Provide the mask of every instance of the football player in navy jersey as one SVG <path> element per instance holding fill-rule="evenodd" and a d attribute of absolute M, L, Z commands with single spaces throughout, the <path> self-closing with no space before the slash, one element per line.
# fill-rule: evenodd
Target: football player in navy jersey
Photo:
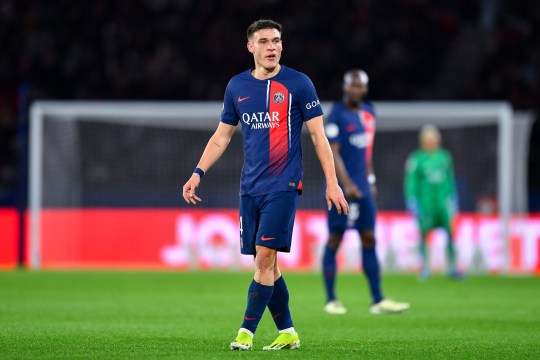
<path fill-rule="evenodd" d="M 335 295 L 335 282 L 337 269 L 336 256 L 346 228 L 354 228 L 359 232 L 362 244 L 361 256 L 363 269 L 370 288 L 372 300 L 370 312 L 375 314 L 388 313 L 398 313 L 408 309 L 410 304 L 397 302 L 384 298 L 381 288 L 380 269 L 376 253 L 375 228 L 376 207 L 374 200 L 375 178 L 371 164 L 371 159 L 375 130 L 375 112 L 372 104 L 362 100 L 368 89 L 368 75 L 362 70 L 353 69 L 345 73 L 343 81 L 344 99 L 335 104 L 327 120 L 325 130 L 332 149 L 337 176 L 350 205 L 350 211 L 347 217 L 341 216 L 332 209 L 328 209 L 328 220 L 329 238 L 325 247 L 322 262 L 323 277 L 327 296 L 325 311 L 331 314 L 345 314 L 347 310 Z"/>
<path fill-rule="evenodd" d="M 202 177 L 221 156 L 227 147 L 238 123 L 242 123 L 243 142 L 245 158 L 240 183 L 240 246 L 242 254 L 255 255 L 255 275 L 248 291 L 247 305 L 241 327 L 236 338 L 230 345 L 231 350 L 252 350 L 253 336 L 267 306 L 279 331 L 278 338 L 263 350 L 295 349 L 300 347 L 299 337 L 294 327 L 289 308 L 289 293 L 284 279 L 278 267 L 277 252 L 290 252 L 293 226 L 298 199 L 302 188 L 302 165 L 301 128 L 305 124 L 311 136 L 327 182 L 326 199 L 328 208 L 335 206 L 337 213 L 348 214 L 348 204 L 337 180 L 331 149 L 324 132 L 321 106 L 313 84 L 306 75 L 280 64 L 282 48 L 281 25 L 273 20 L 257 20 L 247 28 L 247 49 L 253 55 L 255 66 L 233 77 L 227 85 L 220 122 L 215 133 L 210 139 L 194 172 L 183 188 L 183 196 L 186 202 L 194 204 L 202 200 L 195 194 Z"/>

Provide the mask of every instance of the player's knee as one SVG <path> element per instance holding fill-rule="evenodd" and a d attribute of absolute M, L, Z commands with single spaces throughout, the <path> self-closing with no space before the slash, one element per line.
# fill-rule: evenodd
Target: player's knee
<path fill-rule="evenodd" d="M 373 231 L 365 231 L 360 234 L 361 237 L 362 247 L 367 248 L 374 248 L 376 244 L 375 236 Z"/>
<path fill-rule="evenodd" d="M 343 234 L 341 233 L 334 233 L 330 234 L 327 245 L 330 248 L 336 250 L 338 249 L 341 243 L 343 236 Z"/>
<path fill-rule="evenodd" d="M 258 247 L 255 261 L 256 265 L 257 271 L 263 273 L 271 272 L 274 273 L 276 266 L 276 250 L 264 247 Z"/>

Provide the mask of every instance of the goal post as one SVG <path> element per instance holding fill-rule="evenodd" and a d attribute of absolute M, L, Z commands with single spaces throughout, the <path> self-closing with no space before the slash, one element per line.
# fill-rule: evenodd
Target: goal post
<path fill-rule="evenodd" d="M 159 199 L 169 198 L 172 190 L 163 196 L 158 194 L 161 180 L 168 189 L 179 188 L 185 180 L 184 173 L 173 173 L 172 167 L 191 170 L 200 154 L 198 149 L 196 154 L 170 155 L 173 150 L 180 152 L 194 147 L 203 148 L 202 139 L 207 139 L 216 128 L 222 107 L 222 102 L 89 102 L 37 101 L 30 107 L 29 209 L 28 260 L 31 269 L 40 269 L 42 233 L 41 216 L 43 209 L 49 207 L 110 207 L 121 206 L 172 207 L 171 203 Z M 487 160 L 488 174 L 477 174 L 494 177 L 493 195 L 498 201 L 498 217 L 506 255 L 504 268 L 508 270 L 509 223 L 512 210 L 512 127 L 513 110 L 507 102 L 384 102 L 374 102 L 378 116 L 374 158 L 378 181 L 384 187 L 379 202 L 381 210 L 400 210 L 400 203 L 396 199 L 401 194 L 402 170 L 404 163 L 391 165 L 393 146 L 406 134 L 407 141 L 400 145 L 400 163 L 404 153 L 413 150 L 411 139 L 415 139 L 419 128 L 426 123 L 437 125 L 443 132 L 443 142 L 446 141 L 444 130 L 455 131 L 450 134 L 453 151 L 472 152 L 461 154 L 463 158 L 472 157 L 485 150 L 497 154 Z M 224 186 L 236 186 L 242 160 L 237 152 L 211 171 L 220 174 L 204 180 L 211 184 L 208 188 L 218 199 L 208 207 L 231 208 L 236 206 L 232 199 L 221 196 Z M 312 193 L 320 192 L 322 184 L 320 169 L 312 152 L 304 146 L 304 176 L 315 178 Z M 147 147 L 140 153 L 141 167 L 150 166 L 157 175 L 150 185 L 142 176 L 130 182 L 130 170 L 137 169 L 137 147 Z M 110 166 L 107 173 L 125 165 L 123 173 L 109 180 L 100 180 L 100 168 Z M 316 196 L 307 194 L 302 201 L 307 208 L 316 208 L 323 202 Z M 132 193 L 144 194 L 142 202 L 136 203 L 129 199 Z M 138 140 L 126 145 L 121 143 L 124 136 L 135 136 Z M 331 108 L 332 103 L 322 102 L 326 115 Z M 133 154 L 133 158 L 126 162 L 120 154 Z M 87 162 L 93 166 L 93 173 L 86 173 Z M 473 144 L 475 131 L 483 137 Z M 496 148 L 484 149 L 488 139 Z M 87 176 L 98 179 L 89 186 Z M 468 148 L 462 151 L 459 145 L 465 141 Z M 110 148 L 107 154 L 100 153 L 102 147 Z M 241 144 L 237 141 L 233 146 L 240 152 Z M 99 157 L 100 163 L 96 165 L 93 157 Z M 122 195 L 124 185 L 130 190 Z M 107 156 L 111 156 L 110 164 L 106 164 Z M 168 147 L 160 153 L 159 147 Z M 52 159 L 64 155 L 65 159 Z M 475 168 L 473 162 L 467 167 Z M 111 184 L 101 185 L 110 180 Z"/>
<path fill-rule="evenodd" d="M 497 185 L 498 213 L 501 226 L 501 233 L 505 246 L 505 254 L 509 254 L 509 227 L 511 212 L 512 184 L 513 173 L 512 168 L 513 110 L 509 102 L 379 102 L 377 103 L 378 116 L 381 120 L 378 124 L 378 129 L 383 131 L 387 128 L 393 129 L 414 127 L 419 128 L 428 122 L 443 128 L 447 127 L 466 126 L 496 123 L 498 140 L 497 145 Z M 509 257 L 506 255 L 505 270 L 509 270 Z"/>

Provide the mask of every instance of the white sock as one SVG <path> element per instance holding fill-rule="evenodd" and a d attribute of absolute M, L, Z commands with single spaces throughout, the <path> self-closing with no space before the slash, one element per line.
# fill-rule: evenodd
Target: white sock
<path fill-rule="evenodd" d="M 289 327 L 291 328 L 287 328 L 279 331 L 280 334 L 287 333 L 293 335 L 296 333 L 294 327 Z"/>
<path fill-rule="evenodd" d="M 254 334 L 249 330 L 244 328 L 240 328 L 238 332 L 240 333 L 241 332 L 247 333 L 253 340 Z"/>

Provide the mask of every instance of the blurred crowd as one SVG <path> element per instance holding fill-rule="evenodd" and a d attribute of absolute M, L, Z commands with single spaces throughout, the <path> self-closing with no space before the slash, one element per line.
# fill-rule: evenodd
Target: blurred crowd
<path fill-rule="evenodd" d="M 284 25 L 283 39 L 284 43 L 283 63 L 307 73 L 316 85 L 320 98 L 328 100 L 338 98 L 341 92 L 340 76 L 350 67 L 362 67 L 369 73 L 371 81 L 371 99 L 383 100 L 438 99 L 478 100 L 509 100 L 518 109 L 536 108 L 540 97 L 540 76 L 536 65 L 540 63 L 540 1 L 468 0 L 363 0 L 325 1 L 245 0 L 215 1 L 193 0 L 47 0 L 1 0 L 0 7 L 0 186 L 13 186 L 17 179 L 17 159 L 21 145 L 17 135 L 18 124 L 25 121 L 23 105 L 34 99 L 142 99 L 165 100 L 220 100 L 229 77 L 253 65 L 245 46 L 245 30 L 252 21 L 261 18 L 274 18 Z M 476 71 L 469 71 L 465 77 L 455 73 L 452 92 L 445 88 L 442 74 L 459 65 L 451 62 L 476 63 Z M 468 56 L 451 56 L 466 47 L 468 41 L 479 50 Z M 482 41 L 466 37 L 465 28 L 480 31 Z"/>

